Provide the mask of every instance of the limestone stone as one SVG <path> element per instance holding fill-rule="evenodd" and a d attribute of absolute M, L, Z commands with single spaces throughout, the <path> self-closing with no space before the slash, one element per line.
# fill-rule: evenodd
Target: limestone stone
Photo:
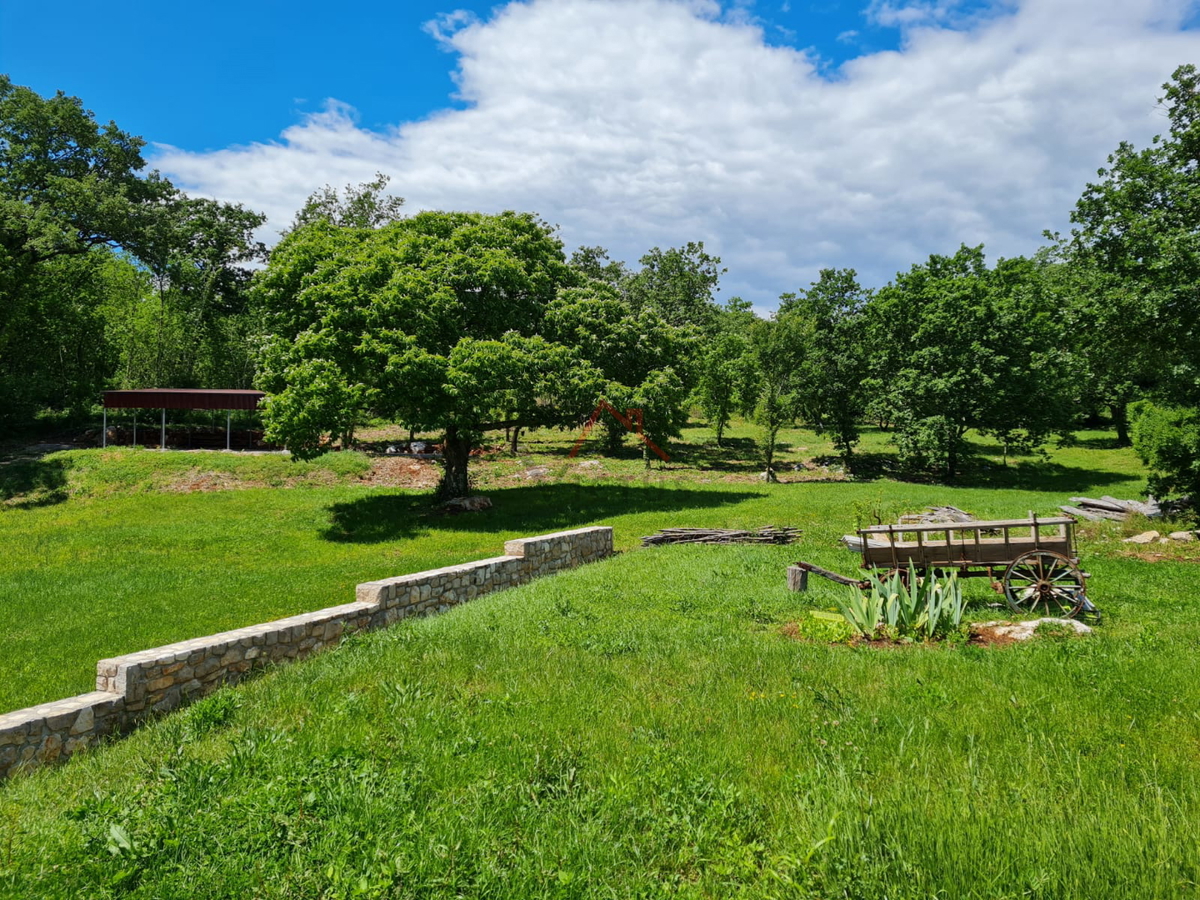
<path fill-rule="evenodd" d="M 1034 637 L 1039 626 L 1045 624 L 1053 624 L 1074 630 L 1076 634 L 1085 635 L 1092 633 L 1092 628 L 1079 620 L 1048 617 L 1034 620 L 1015 622 L 997 621 L 973 624 L 970 627 L 972 631 L 987 631 L 994 635 L 1009 638 L 1016 641 L 1025 641 Z"/>
<path fill-rule="evenodd" d="M 91 706 L 85 706 L 80 712 L 70 730 L 71 735 L 77 735 L 91 732 L 94 726 L 95 720 L 94 708 Z"/>
<path fill-rule="evenodd" d="M 1143 545 L 1152 543 L 1158 540 L 1160 536 L 1159 531 L 1147 531 L 1140 534 L 1124 539 L 1123 542 Z"/>
<path fill-rule="evenodd" d="M 1195 532 L 1189 531 L 1178 531 L 1168 534 L 1171 540 L 1183 542 L 1191 542 L 1196 540 L 1196 536 Z"/>

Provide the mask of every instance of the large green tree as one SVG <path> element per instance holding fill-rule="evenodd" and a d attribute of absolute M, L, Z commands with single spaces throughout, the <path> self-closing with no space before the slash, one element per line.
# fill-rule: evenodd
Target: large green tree
<path fill-rule="evenodd" d="M 625 281 L 624 288 L 628 301 L 635 311 L 650 309 L 656 312 L 669 324 L 677 326 L 691 325 L 706 331 L 714 327 L 718 314 L 715 298 L 720 277 L 726 270 L 720 267 L 721 259 L 705 252 L 703 242 L 689 242 L 683 246 L 664 250 L 654 247 L 640 259 L 642 268 Z"/>
<path fill-rule="evenodd" d="M 279 245 L 256 287 L 270 335 L 262 359 L 261 386 L 270 393 L 265 412 L 269 435 L 302 457 L 319 452 L 323 433 L 347 435 L 368 414 L 385 416 L 413 428 L 443 432 L 444 497 L 464 496 L 469 490 L 469 453 L 485 429 L 577 422 L 594 404 L 603 378 L 570 348 L 543 336 L 546 313 L 560 287 L 574 281 L 556 234 L 536 216 L 509 212 L 493 216 L 471 213 L 426 212 L 376 228 L 340 227 L 324 216 L 291 232 Z"/>
<path fill-rule="evenodd" d="M 99 388 L 105 372 L 102 323 L 94 316 L 97 282 L 86 279 L 106 269 L 103 259 L 75 262 L 96 250 L 118 247 L 136 254 L 148 249 L 153 228 L 176 191 L 156 174 L 140 175 L 145 165 L 140 152 L 144 142 L 111 124 L 100 127 L 78 99 L 59 93 L 48 99 L 0 74 L 0 419 L 14 420 L 47 403 L 71 403 Z M 48 352 L 53 344 L 61 351 L 65 335 L 55 338 L 53 332 L 75 331 L 77 364 L 64 367 L 65 352 Z M 63 386 L 64 373 L 70 371 L 72 384 Z M 92 354 L 86 362 L 78 358 L 79 353 Z M 86 310 L 79 305 L 85 300 L 93 301 Z"/>
<path fill-rule="evenodd" d="M 563 345 L 576 348 L 578 355 L 604 378 L 600 397 L 618 410 L 639 409 L 645 434 L 661 448 L 670 438 L 678 437 L 687 418 L 688 378 L 697 336 L 695 328 L 671 326 L 652 307 L 634 311 L 608 282 L 589 278 L 581 285 L 561 290 L 547 311 L 545 334 Z M 616 452 L 628 431 L 612 415 L 600 419 L 608 451 Z"/>
<path fill-rule="evenodd" d="M 1168 122 L 1168 131 L 1140 150 L 1123 141 L 1099 171 L 1097 181 L 1087 185 L 1072 214 L 1071 260 L 1076 271 L 1087 272 L 1091 283 L 1098 286 L 1081 312 L 1094 324 L 1093 333 L 1101 352 L 1108 352 L 1099 369 L 1119 391 L 1122 404 L 1141 391 L 1159 405 L 1159 409 L 1140 407 L 1132 429 L 1133 445 L 1154 471 L 1153 486 L 1161 492 L 1186 493 L 1200 490 L 1194 461 L 1181 449 L 1200 445 L 1195 411 L 1200 405 L 1200 77 L 1194 64 L 1177 67 L 1159 100 Z"/>
<path fill-rule="evenodd" d="M 1155 136 L 1150 146 L 1139 150 L 1123 142 L 1098 172 L 1099 180 L 1087 185 L 1072 214 L 1072 248 L 1078 260 L 1112 277 L 1124 290 L 1107 292 L 1108 313 L 1102 326 L 1115 327 L 1158 356 L 1163 363 L 1161 393 L 1174 401 L 1194 405 L 1200 402 L 1200 76 L 1193 64 L 1176 69 L 1160 100 L 1170 127 L 1166 135 Z"/>
<path fill-rule="evenodd" d="M 798 316 L 783 315 L 770 320 L 759 320 L 752 325 L 749 332 L 750 353 L 753 364 L 753 391 L 746 394 L 745 399 L 755 422 L 763 427 L 764 477 L 770 481 L 775 481 L 774 462 L 778 433 L 784 427 L 793 423 L 800 412 L 801 373 L 806 352 L 811 342 L 811 323 Z"/>
<path fill-rule="evenodd" d="M 1071 366 L 1063 320 L 1047 295 L 1035 262 L 1025 259 L 1003 260 L 992 270 L 987 269 L 982 247 L 962 247 L 952 256 L 932 255 L 926 264 L 915 265 L 879 291 L 865 309 L 866 344 L 872 352 L 870 389 L 877 392 L 895 426 L 901 459 L 908 467 L 930 469 L 952 479 L 961 467 L 967 429 L 977 429 L 994 436 L 1010 449 L 1040 445 L 1053 431 L 1069 429 L 1074 411 Z"/>
<path fill-rule="evenodd" d="M 829 435 L 848 469 L 853 468 L 853 449 L 859 438 L 859 426 L 865 412 L 868 395 L 864 382 L 868 374 L 868 356 L 864 341 L 864 310 L 870 295 L 859 284 L 854 269 L 824 269 L 807 290 L 781 296 L 779 317 L 798 317 L 804 320 L 810 338 L 798 376 L 798 413 L 822 435 Z"/>
<path fill-rule="evenodd" d="M 78 99 L 60 93 L 46 99 L 0 75 L 0 418 L 18 422 L 40 407 L 89 406 L 98 391 L 113 380 L 128 386 L 246 385 L 251 378 L 250 319 L 245 290 L 252 267 L 265 252 L 252 234 L 264 218 L 235 205 L 186 197 L 155 172 L 144 173 L 143 141 L 110 123 L 101 127 Z"/>

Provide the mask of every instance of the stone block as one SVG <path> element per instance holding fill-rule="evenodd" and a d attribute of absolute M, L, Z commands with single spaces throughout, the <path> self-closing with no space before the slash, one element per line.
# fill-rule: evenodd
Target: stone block
<path fill-rule="evenodd" d="M 222 655 L 219 661 L 219 665 L 224 668 L 229 666 L 234 663 L 239 661 L 243 658 L 244 652 L 241 647 L 231 647 Z"/>
<path fill-rule="evenodd" d="M 77 735 L 91 732 L 95 723 L 95 715 L 93 706 L 85 706 L 79 713 L 70 729 L 70 734 Z"/>
<path fill-rule="evenodd" d="M 52 733 L 46 736 L 36 751 L 34 758 L 40 761 L 50 762 L 59 758 L 62 746 L 62 738 L 57 734 Z"/>

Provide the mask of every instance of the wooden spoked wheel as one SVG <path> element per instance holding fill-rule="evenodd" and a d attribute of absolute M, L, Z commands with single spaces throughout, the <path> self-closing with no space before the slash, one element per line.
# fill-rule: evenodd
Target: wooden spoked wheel
<path fill-rule="evenodd" d="M 1075 564 L 1066 557 L 1048 550 L 1035 550 L 1023 554 L 1010 564 L 1003 578 L 1004 595 L 1010 608 L 1015 612 L 1040 614 L 1054 617 L 1073 618 L 1079 613 L 1085 603 L 1085 588 L 1083 575 Z"/>

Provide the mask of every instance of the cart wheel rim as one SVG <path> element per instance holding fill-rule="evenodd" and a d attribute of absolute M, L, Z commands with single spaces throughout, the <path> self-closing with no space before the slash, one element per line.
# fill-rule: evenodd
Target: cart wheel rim
<path fill-rule="evenodd" d="M 1048 616 L 1074 618 L 1084 605 L 1084 579 L 1077 566 L 1065 556 L 1048 550 L 1035 550 L 1023 554 L 1011 563 L 1005 573 L 1003 583 L 1005 598 L 1012 610 L 1022 613 L 1040 613 Z"/>

